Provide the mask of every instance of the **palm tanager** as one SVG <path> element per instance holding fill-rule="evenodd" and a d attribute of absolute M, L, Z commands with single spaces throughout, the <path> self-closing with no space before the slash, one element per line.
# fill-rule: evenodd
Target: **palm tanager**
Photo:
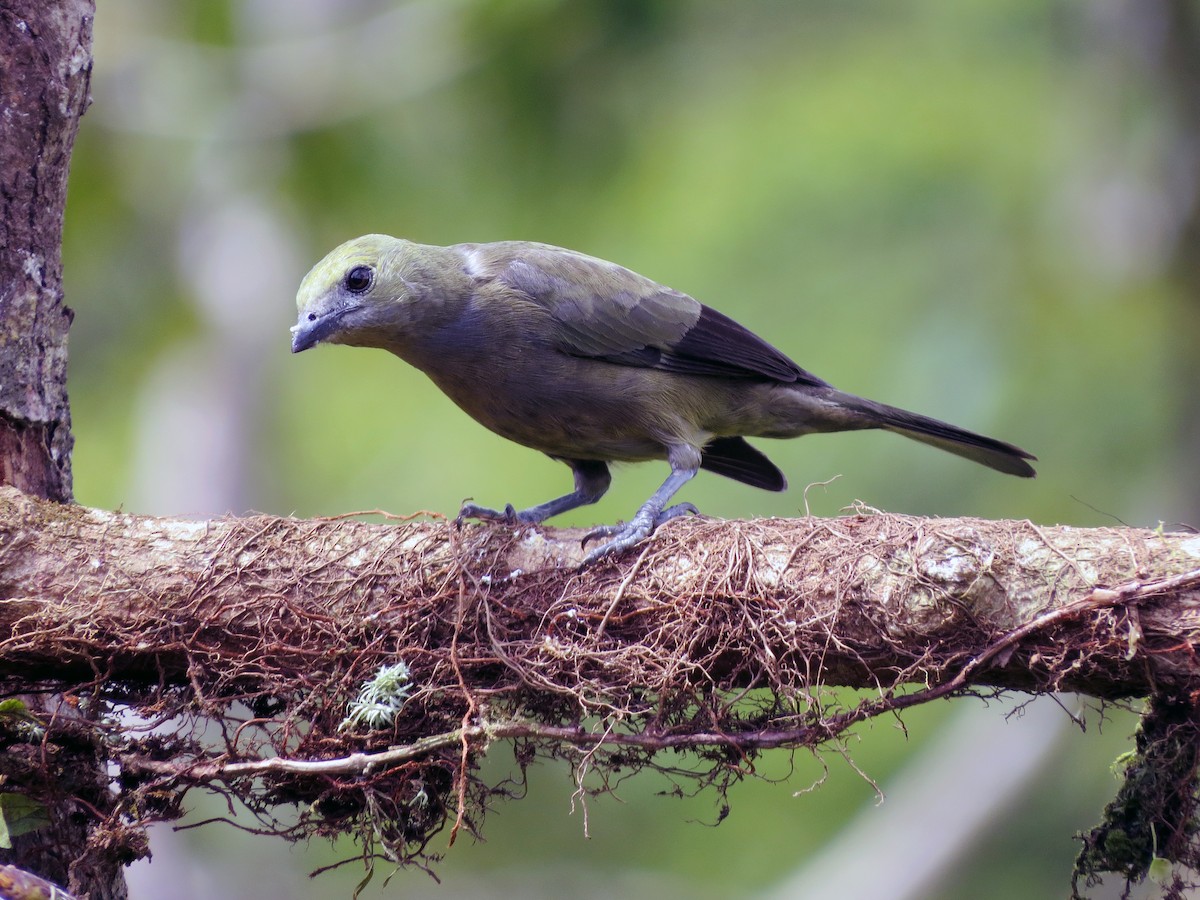
<path fill-rule="evenodd" d="M 635 545 L 668 519 L 697 510 L 690 502 L 667 506 L 676 492 L 702 468 L 766 490 L 781 491 L 787 486 L 783 473 L 744 437 L 790 438 L 816 432 L 883 428 L 1015 476 L 1033 477 L 1032 455 L 1015 446 L 933 419 L 839 391 L 727 316 L 688 296 L 611 262 L 547 244 L 518 241 L 430 247 L 385 235 L 367 235 L 338 246 L 305 276 L 297 294 L 298 322 L 291 330 L 293 353 L 323 342 L 386 349 L 422 371 L 466 413 L 497 434 L 568 464 L 574 475 L 574 491 L 517 513 L 510 504 L 502 513 L 466 503 L 458 516 L 530 524 L 599 500 L 610 486 L 609 462 L 667 459 L 672 472 L 627 524 L 597 528 L 584 539 L 609 538 L 586 557 L 589 562 Z"/>

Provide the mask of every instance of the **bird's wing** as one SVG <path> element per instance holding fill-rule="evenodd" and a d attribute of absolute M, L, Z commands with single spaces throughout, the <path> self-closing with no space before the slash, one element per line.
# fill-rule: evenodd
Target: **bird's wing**
<path fill-rule="evenodd" d="M 482 271 L 546 309 L 559 327 L 559 339 L 564 352 L 625 365 L 658 369 L 686 374 L 760 378 L 819 386 L 826 384 L 752 332 L 726 316 L 685 295 L 610 262 L 547 245 L 515 244 L 473 245 Z"/>

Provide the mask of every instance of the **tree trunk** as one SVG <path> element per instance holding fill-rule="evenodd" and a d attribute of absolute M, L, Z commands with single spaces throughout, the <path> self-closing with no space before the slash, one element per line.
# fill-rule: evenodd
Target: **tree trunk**
<path fill-rule="evenodd" d="M 68 331 L 72 315 L 63 298 L 61 248 L 69 163 L 79 121 L 89 101 L 93 7 L 92 0 L 7 0 L 0 8 L 0 236 L 0 482 L 50 500 L 67 502 L 72 498 L 71 465 L 72 440 L 66 380 Z M 22 750 L 31 747 L 5 735 L 5 768 L 9 785 L 45 797 L 49 825 L 13 838 L 13 849 L 0 852 L 0 858 L 94 900 L 127 896 L 121 867 L 89 844 L 98 815 L 79 800 L 91 797 L 103 808 L 108 787 L 105 759 L 96 740 L 43 749 L 50 763 L 42 773 L 51 781 L 33 785 L 19 776 L 35 772 L 23 765 Z M 84 724 L 98 709 L 85 713 L 55 696 L 25 696 L 26 707 L 39 718 L 67 717 Z M 29 880 L 6 869 L 6 891 Z"/>
<path fill-rule="evenodd" d="M 72 314 L 63 299 L 61 249 L 69 160 L 79 122 L 88 101 L 93 3 L 83 0 L 49 2 L 25 0 L 0 6 L 0 121 L 4 122 L 0 151 L 0 481 L 41 497 L 63 501 L 71 500 L 71 431 L 66 386 L 67 336 Z"/>

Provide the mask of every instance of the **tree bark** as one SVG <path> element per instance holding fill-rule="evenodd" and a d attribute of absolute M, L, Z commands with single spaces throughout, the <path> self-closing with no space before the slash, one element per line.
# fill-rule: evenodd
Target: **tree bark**
<path fill-rule="evenodd" d="M 267 678 L 288 670 L 309 679 L 384 629 L 395 647 L 411 647 L 432 671 L 448 664 L 452 629 L 447 596 L 491 615 L 492 634 L 474 635 L 480 671 L 460 671 L 478 687 L 500 678 L 495 662 L 532 664 L 539 652 L 571 656 L 576 663 L 554 687 L 577 689 L 578 664 L 590 654 L 664 639 L 655 652 L 694 658 L 705 649 L 698 639 L 718 639 L 713 622 L 739 609 L 743 621 L 722 621 L 722 653 L 714 678 L 730 677 L 729 686 L 791 678 L 793 688 L 824 684 L 875 688 L 908 682 L 931 684 L 978 659 L 999 641 L 1011 640 L 1001 656 L 973 669 L 972 682 L 1017 689 L 1071 690 L 1103 698 L 1200 690 L 1200 536 L 1129 528 L 1040 527 L 1028 522 L 922 519 L 870 512 L 837 519 L 682 522 L 656 537 L 633 564 L 581 570 L 577 533 L 524 529 L 517 534 L 449 523 L 368 524 L 344 519 L 228 518 L 198 523 L 51 504 L 0 489 L 0 674 L 92 683 L 98 678 L 205 686 L 237 669 L 244 679 Z M 821 648 L 802 670 L 778 666 L 801 650 Z"/>
<path fill-rule="evenodd" d="M 63 303 L 61 245 L 70 155 L 81 117 L 87 104 L 91 65 L 91 35 L 94 6 L 90 0 L 21 0 L 0 6 L 0 118 L 5 136 L 0 142 L 0 482 L 49 499 L 69 500 L 72 494 L 70 456 L 72 443 L 66 385 L 67 335 L 73 312 Z"/>
<path fill-rule="evenodd" d="M 524 763 L 540 752 L 604 774 L 652 766 L 719 791 L 741 776 L 740 760 L 771 747 L 817 747 L 864 719 L 950 695 L 999 689 L 1069 690 L 1111 700 L 1154 694 L 1164 709 L 1200 694 L 1200 535 L 1125 528 L 1079 529 L 1010 521 L 918 519 L 870 511 L 836 519 L 731 521 L 677 520 L 662 528 L 636 557 L 580 570 L 579 533 L 418 522 L 395 524 L 257 517 L 200 522 L 139 516 L 51 503 L 0 488 L 0 634 L 0 678 L 95 704 L 118 702 L 147 726 L 142 735 L 108 725 L 84 733 L 68 720 L 47 723 L 47 746 L 98 743 L 113 763 L 120 791 L 96 837 L 119 859 L 145 852 L 140 826 L 180 815 L 186 790 L 199 785 L 237 798 L 270 823 L 281 805 L 302 810 L 300 821 L 261 829 L 293 840 L 348 831 L 393 861 L 422 861 L 426 842 L 449 820 L 471 827 L 504 786 L 479 783 L 475 762 L 492 740 L 513 740 Z M 387 672 L 400 686 L 388 713 L 366 726 L 353 712 Z M 695 767 L 658 761 L 665 750 L 691 754 Z M 857 697 L 833 686 L 869 689 Z"/>
<path fill-rule="evenodd" d="M 71 460 L 72 436 L 66 384 L 67 338 L 72 315 L 63 297 L 61 247 L 70 156 L 81 117 L 89 101 L 93 7 L 91 0 L 7 0 L 0 8 L 0 482 L 55 501 L 72 499 Z M 79 802 L 87 797 L 103 803 L 108 781 L 97 743 L 86 741 L 55 748 L 53 764 L 40 773 L 52 780 L 38 785 L 46 801 L 47 826 L 14 837 L 12 850 L 0 851 L 0 862 L 11 862 L 94 900 L 127 896 L 121 867 L 89 846 L 96 817 Z M 26 696 L 23 702 L 37 716 L 85 721 L 88 716 L 52 697 Z M 5 770 L 12 777 L 5 787 L 26 789 L 19 754 L 5 743 Z M 36 881 L 5 866 L 5 892 Z"/>

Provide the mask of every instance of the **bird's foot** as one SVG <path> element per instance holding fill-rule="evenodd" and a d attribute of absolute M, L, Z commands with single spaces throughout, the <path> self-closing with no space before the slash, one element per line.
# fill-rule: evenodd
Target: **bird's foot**
<path fill-rule="evenodd" d="M 605 557 L 618 554 L 648 538 L 663 523 L 683 515 L 698 515 L 699 511 L 695 505 L 685 502 L 670 507 L 660 512 L 652 518 L 650 512 L 643 507 L 628 523 L 609 526 L 600 526 L 593 529 L 583 536 L 581 543 L 585 547 L 590 541 L 600 538 L 612 538 L 587 554 L 582 565 L 587 566 Z"/>
<path fill-rule="evenodd" d="M 537 523 L 535 519 L 525 518 L 525 511 L 520 512 L 516 511 L 512 504 L 507 504 L 503 512 L 492 509 L 478 506 L 472 503 L 464 503 L 455 520 L 455 526 L 461 528 L 465 519 L 476 519 L 484 521 L 498 522 L 511 527 L 523 523 Z"/>

